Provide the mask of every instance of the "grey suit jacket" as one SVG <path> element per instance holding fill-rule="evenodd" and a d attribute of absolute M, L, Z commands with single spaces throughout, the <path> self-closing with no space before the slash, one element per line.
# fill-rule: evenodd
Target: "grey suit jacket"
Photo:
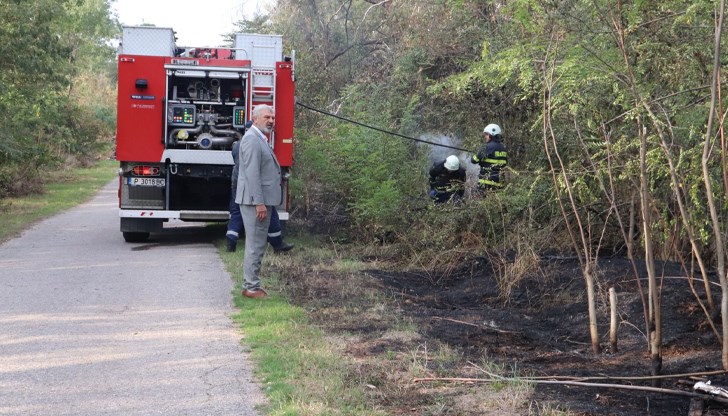
<path fill-rule="evenodd" d="M 281 169 L 272 149 L 267 143 L 265 137 L 256 127 L 252 126 L 241 139 L 238 153 L 239 167 L 235 202 L 242 205 L 256 205 L 263 204 L 269 206 L 276 206 L 281 204 L 282 200 Z"/>

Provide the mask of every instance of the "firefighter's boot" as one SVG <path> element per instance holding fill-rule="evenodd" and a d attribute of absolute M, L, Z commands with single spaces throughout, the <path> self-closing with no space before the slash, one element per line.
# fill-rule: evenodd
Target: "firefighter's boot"
<path fill-rule="evenodd" d="M 294 245 L 290 243 L 285 243 L 283 240 L 282 233 L 280 230 L 272 233 L 269 231 L 267 239 L 268 243 L 273 247 L 275 253 L 290 251 L 294 246 Z"/>
<path fill-rule="evenodd" d="M 274 248 L 274 253 L 278 253 L 290 251 L 293 247 L 294 249 L 294 245 L 295 244 L 282 242 L 280 245 L 272 247 Z"/>
<path fill-rule="evenodd" d="M 237 240 L 232 238 L 229 236 L 227 236 L 227 252 L 235 252 L 236 250 Z"/>

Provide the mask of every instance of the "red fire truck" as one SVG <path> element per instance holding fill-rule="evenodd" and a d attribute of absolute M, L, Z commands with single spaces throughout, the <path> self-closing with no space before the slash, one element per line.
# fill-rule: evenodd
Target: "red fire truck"
<path fill-rule="evenodd" d="M 118 101 L 116 159 L 120 162 L 119 185 L 120 229 L 127 242 L 145 241 L 152 232 L 163 231 L 163 223 L 173 219 L 188 221 L 224 221 L 228 219 L 233 161 L 231 150 L 233 143 L 241 138 L 254 107 L 260 104 L 269 104 L 276 110 L 276 124 L 269 141 L 287 178 L 293 161 L 294 58 L 283 56 L 281 35 L 236 34 L 233 48 L 182 48 L 176 46 L 174 32 L 171 28 L 145 27 L 124 27 L 118 62 Z M 288 220 L 287 197 L 278 209 L 281 219 Z"/>

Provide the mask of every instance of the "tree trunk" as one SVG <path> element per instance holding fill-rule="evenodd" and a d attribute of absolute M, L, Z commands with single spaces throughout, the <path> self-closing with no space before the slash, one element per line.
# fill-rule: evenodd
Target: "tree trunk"
<path fill-rule="evenodd" d="M 661 317 L 660 300 L 654 264 L 654 256 L 653 243 L 651 233 L 651 216 L 646 156 L 647 150 L 647 138 L 646 131 L 640 126 L 639 130 L 640 140 L 640 195 L 646 270 L 648 275 L 648 296 L 650 331 L 649 337 L 650 343 L 651 371 L 651 375 L 659 375 L 662 367 L 661 346 Z"/>
<path fill-rule="evenodd" d="M 596 301 L 593 269 L 595 265 L 594 257 L 591 253 L 591 244 L 587 237 L 586 232 L 587 226 L 583 222 L 573 194 L 573 187 L 563 160 L 560 155 L 556 137 L 551 125 L 551 89 L 554 84 L 553 71 L 556 65 L 556 57 L 550 57 L 551 50 L 549 50 L 544 60 L 543 75 L 544 88 L 543 117 L 543 136 L 544 146 L 557 196 L 560 209 L 566 225 L 572 244 L 580 262 L 586 283 L 589 319 L 589 328 L 592 350 L 596 354 L 600 353 L 600 349 L 597 322 Z M 561 176 L 569 203 L 569 211 L 564 205 L 557 174 Z M 569 213 L 573 214 L 573 219 L 575 223 L 576 231 L 572 229 Z M 558 172 L 555 164 L 554 159 L 558 162 Z M 578 231 L 579 240 L 575 237 Z"/>
<path fill-rule="evenodd" d="M 712 133 L 717 99 L 720 86 L 718 83 L 721 60 L 720 49 L 725 6 L 725 0 L 720 0 L 719 15 L 715 30 L 713 72 L 711 94 L 711 102 L 706 130 L 706 135 L 701 162 L 704 183 L 706 190 L 706 200 L 709 209 L 716 253 L 717 265 L 716 269 L 720 281 L 721 293 L 722 341 L 722 350 L 721 357 L 723 368 L 728 371 L 728 282 L 726 277 L 725 258 L 725 250 L 723 244 L 721 225 L 713 193 L 708 163 L 709 163 L 712 144 Z M 718 129 L 723 129 L 721 124 Z"/>

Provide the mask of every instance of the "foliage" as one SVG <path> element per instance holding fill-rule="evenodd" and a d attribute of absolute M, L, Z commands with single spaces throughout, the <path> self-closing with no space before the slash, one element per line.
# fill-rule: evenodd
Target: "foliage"
<path fill-rule="evenodd" d="M 357 230 L 365 235 L 381 234 L 386 231 L 394 231 L 406 224 L 403 214 L 407 213 L 412 201 L 425 192 L 418 185 L 421 172 L 407 168 L 412 162 L 412 156 L 406 156 L 413 154 L 416 162 L 417 152 L 402 141 L 350 125 L 341 124 L 332 129 L 331 136 L 306 137 L 300 144 L 297 154 L 306 160 L 296 166 L 296 172 L 306 184 L 320 184 L 329 201 L 342 200 L 354 219 Z"/>
<path fill-rule="evenodd" d="M 509 193 L 502 196 L 503 209 L 481 211 L 478 203 L 467 203 L 468 209 L 432 217 L 422 214 L 428 164 L 427 149 L 299 108 L 297 122 L 296 186 L 306 195 L 307 207 L 344 204 L 360 237 L 392 230 L 405 239 L 426 239 L 428 229 L 447 230 L 462 236 L 474 235 L 492 249 L 495 235 L 504 235 L 513 248 L 520 234 L 511 227 L 516 224 L 554 232 L 558 239 L 536 240 L 546 248 L 570 249 L 567 229 L 578 217 L 563 218 L 557 206 L 565 202 L 567 186 L 572 186 L 576 213 L 570 214 L 584 219 L 591 250 L 624 248 L 632 202 L 639 185 L 639 136 L 646 133 L 649 145 L 647 159 L 652 208 L 660 216 L 652 228 L 661 258 L 673 258 L 690 246 L 677 209 L 678 197 L 690 206 L 690 222 L 706 253 L 710 252 L 711 236 L 700 169 L 712 59 L 706 45 L 713 43 L 713 2 L 680 0 L 627 2 L 574 0 L 566 2 L 475 0 L 405 0 L 394 2 L 343 0 L 302 1 L 280 0 L 272 14 L 246 26 L 283 34 L 287 49 L 297 51 L 297 97 L 301 102 L 409 136 L 445 132 L 471 151 L 480 146 L 480 128 L 491 121 L 503 126 L 510 158 Z M 710 162 L 716 189 L 720 189 L 721 153 L 715 152 Z M 674 160 L 680 183 L 673 187 L 667 161 Z M 457 239 L 444 243 L 443 250 L 457 245 Z M 499 221 L 482 221 L 495 212 Z M 720 192 L 717 196 L 725 207 L 725 198 Z M 660 138 L 669 138 L 665 149 Z"/>
<path fill-rule="evenodd" d="M 37 188 L 31 185 L 41 183 L 42 172 L 63 160 L 92 160 L 102 151 L 108 151 L 114 120 L 115 90 L 112 85 L 114 51 L 107 43 L 117 30 L 109 15 L 109 2 L 105 0 L 32 0 L 28 1 L 2 0 L 0 4 L 0 52 L 4 58 L 0 67 L 0 163 L 3 167 L 0 177 L 0 197 L 21 192 L 32 192 Z M 29 185 L 25 187 L 16 187 L 17 182 Z"/>
<path fill-rule="evenodd" d="M 465 54 L 478 54 L 476 49 L 448 36 L 451 48 L 439 50 L 435 42 L 447 29 L 429 35 L 430 46 L 408 36 L 423 33 L 408 31 L 413 23 L 423 30 L 434 27 L 427 22 L 443 12 L 450 14 L 466 13 L 460 9 L 450 9 L 446 4 L 418 1 L 392 3 L 342 2 L 329 1 L 319 2 L 280 1 L 271 19 L 275 32 L 284 34 L 284 41 L 297 52 L 297 96 L 302 101 L 378 127 L 416 136 L 426 133 L 440 116 L 424 93 L 430 76 L 445 76 L 441 71 L 428 73 L 433 66 L 429 54 L 439 51 L 435 59 L 458 64 Z M 297 125 L 305 127 L 298 132 L 296 174 L 309 184 L 308 189 L 326 188 L 324 205 L 338 203 L 341 197 L 352 217 L 358 235 L 363 237 L 376 236 L 406 229 L 412 212 L 424 203 L 427 188 L 425 175 L 430 163 L 426 156 L 428 149 L 415 147 L 411 142 L 372 131 L 331 121 L 307 112 L 299 111 Z M 468 26 L 453 23 L 460 33 L 474 39 L 473 32 L 480 30 L 472 17 Z"/>

